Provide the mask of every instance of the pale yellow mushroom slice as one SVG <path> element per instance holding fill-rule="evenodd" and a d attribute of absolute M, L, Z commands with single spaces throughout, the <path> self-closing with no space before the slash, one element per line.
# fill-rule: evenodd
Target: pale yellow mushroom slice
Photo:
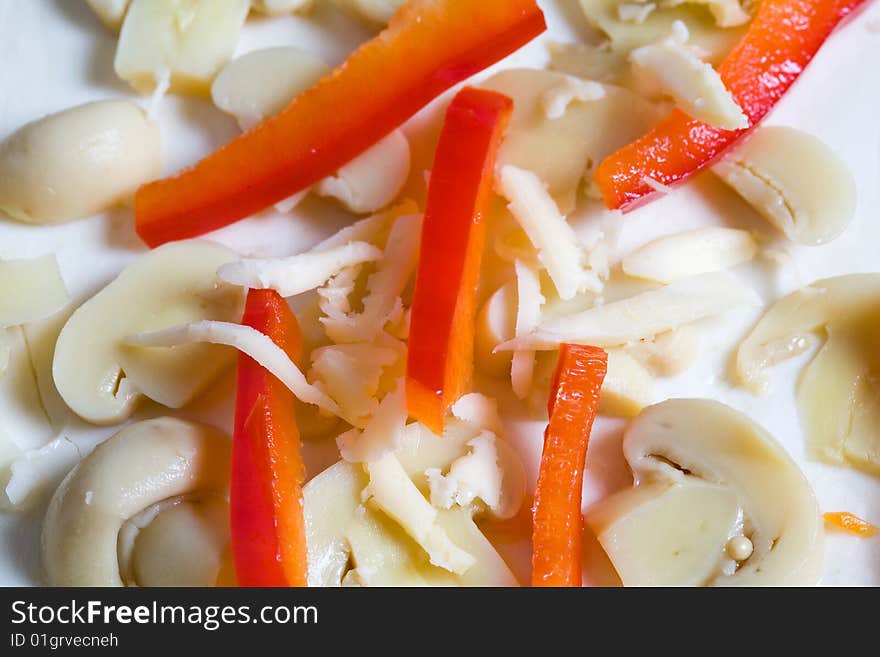
<path fill-rule="evenodd" d="M 608 351 L 607 371 L 602 387 L 599 411 L 602 414 L 623 417 L 635 417 L 646 406 L 653 402 L 653 378 L 643 365 L 625 351 L 618 349 L 612 349 Z"/>
<path fill-rule="evenodd" d="M 0 470 L 5 471 L 5 467 L 23 452 L 40 448 L 53 438 L 53 429 L 41 402 L 39 390 L 31 365 L 27 344 L 20 326 L 6 328 L 0 328 L 0 351 L 5 351 L 5 369 L 0 375 Z"/>
<path fill-rule="evenodd" d="M 880 371 L 880 357 L 876 345 L 876 328 L 880 319 L 880 274 L 852 274 L 818 281 L 785 297 L 771 306 L 740 346 L 737 355 L 737 370 L 740 382 L 758 393 L 767 389 L 766 367 L 804 352 L 814 345 L 818 334 L 825 342 L 801 374 L 797 389 L 798 406 L 806 435 L 807 453 L 812 458 L 838 465 L 849 465 L 872 474 L 880 474 L 880 441 L 876 429 L 880 413 L 877 382 Z"/>
<path fill-rule="evenodd" d="M 301 48 L 286 46 L 254 50 L 227 63 L 214 80 L 211 89 L 212 100 L 217 107 L 236 118 L 243 130 L 248 130 L 264 119 L 280 112 L 292 99 L 313 86 L 323 77 L 331 72 L 332 68 L 318 56 Z"/>
<path fill-rule="evenodd" d="M 114 32 L 119 31 L 131 0 L 85 0 L 96 15 L 107 28 Z"/>
<path fill-rule="evenodd" d="M 498 154 L 498 171 L 509 165 L 533 172 L 546 186 L 564 215 L 574 208 L 578 190 L 583 179 L 591 179 L 593 169 L 608 155 L 643 134 L 660 118 L 661 114 L 655 106 L 630 91 L 605 85 L 603 95 L 588 101 L 577 101 L 567 104 L 564 113 L 557 118 L 548 118 L 544 105 L 547 94 L 567 84 L 567 74 L 543 70 L 522 68 L 505 70 L 489 78 L 482 86 L 509 96 L 514 100 L 514 108 L 509 127 Z"/>
<path fill-rule="evenodd" d="M 114 64 L 116 74 L 140 93 L 149 93 L 155 89 L 163 71 L 169 71 L 171 89 L 179 92 L 206 95 L 214 78 L 233 53 L 237 43 L 239 34 L 250 8 L 250 0 L 132 0 L 121 29 Z"/>
<path fill-rule="evenodd" d="M 235 351 L 212 345 L 187 345 L 171 350 L 146 349 L 124 345 L 123 340 L 130 335 L 199 320 L 240 321 L 244 300 L 243 288 L 223 284 L 216 276 L 217 268 L 236 257 L 233 252 L 213 242 L 194 240 L 168 244 L 140 257 L 111 283 L 75 311 L 60 333 L 54 354 L 53 373 L 56 386 L 63 399 L 76 414 L 90 422 L 105 424 L 120 422 L 131 414 L 138 399 L 145 396 L 166 406 L 178 408 L 186 404 L 234 361 Z"/>
<path fill-rule="evenodd" d="M 11 260 L 0 260 L 0 329 L 16 325 L 22 325 L 45 319 L 58 311 L 68 303 L 69 297 L 55 255 L 48 255 L 36 258 Z"/>
<path fill-rule="evenodd" d="M 780 126 L 761 127 L 712 167 L 712 171 L 736 191 L 766 219 L 784 233 L 790 240 L 807 245 L 826 244 L 841 234 L 854 217 L 856 205 L 856 184 L 848 167 L 834 151 L 816 137 L 797 129 Z"/>
<path fill-rule="evenodd" d="M 766 312 L 738 348 L 736 359 L 737 373 L 740 383 L 757 393 L 765 392 L 768 384 L 765 373 L 766 368 L 810 349 L 815 332 L 832 323 L 841 328 L 866 326 L 880 307 L 880 274 L 850 274 L 821 280 L 794 292 L 774 303 Z"/>
<path fill-rule="evenodd" d="M 0 145 L 0 212 L 18 221 L 40 224 L 54 224 L 90 216 L 129 199 L 140 185 L 160 176 L 162 163 L 162 149 L 159 128 L 140 107 L 128 101 L 115 100 L 89 103 L 55 113 L 21 127 Z"/>
<path fill-rule="evenodd" d="M 348 9 L 363 19 L 371 23 L 378 25 L 384 25 L 388 24 L 391 18 L 400 6 L 404 4 L 406 0 L 339 0 L 342 6 Z"/>
<path fill-rule="evenodd" d="M 640 247 L 623 258 L 621 264 L 623 271 L 630 276 L 666 283 L 696 275 L 728 269 L 753 259 L 757 251 L 755 241 L 748 231 L 719 227 L 707 227 L 665 236 L 652 241 Z"/>
<path fill-rule="evenodd" d="M 341 461 L 317 476 L 306 485 L 303 491 L 309 566 L 309 586 L 339 586 L 344 583 L 366 586 L 441 586 L 517 586 L 516 580 L 508 567 L 471 519 L 470 511 L 462 508 L 437 511 L 435 521 L 453 543 L 474 559 L 473 565 L 460 575 L 431 564 L 423 549 L 392 520 L 370 504 L 363 505 L 361 494 L 369 483 L 369 477 L 360 466 Z"/>
<path fill-rule="evenodd" d="M 228 483 L 230 442 L 227 436 L 210 427 L 170 418 L 159 418 L 130 425 L 100 445 L 68 474 L 54 494 L 43 523 L 42 540 L 43 563 L 49 584 L 53 586 L 120 586 L 124 583 L 118 551 L 122 526 L 145 510 L 182 496 L 197 500 L 225 499 Z M 171 542 L 175 548 L 183 547 L 188 551 L 187 562 L 216 563 L 217 542 L 224 546 L 229 537 L 221 531 L 210 540 Z M 192 573 L 182 581 L 177 578 L 177 584 L 211 585 L 215 582 L 193 581 Z M 158 542 L 149 535 L 162 530 L 157 526 L 144 538 L 152 548 Z M 162 555 L 167 559 L 185 559 L 170 549 Z M 168 518 L 166 525 L 177 524 L 178 519 Z"/>
<path fill-rule="evenodd" d="M 231 567 L 228 502 L 220 496 L 200 501 L 191 501 L 183 498 L 164 508 L 142 528 L 137 528 L 131 545 L 126 584 L 149 587 L 168 587 L 232 585 L 232 582 L 222 582 L 221 578 Z"/>
<path fill-rule="evenodd" d="M 699 354 L 700 340 L 700 332 L 694 325 L 684 324 L 678 328 L 660 333 L 652 337 L 635 342 L 626 346 L 624 350 L 649 371 L 653 375 L 663 377 L 671 377 L 686 371 L 694 364 Z"/>
<path fill-rule="evenodd" d="M 697 2 L 677 3 L 674 7 L 659 1 L 658 7 L 639 22 L 622 20 L 619 13 L 620 0 L 579 0 L 582 9 L 589 22 L 607 37 L 613 50 L 626 53 L 641 46 L 656 42 L 670 34 L 674 21 L 682 21 L 691 35 L 691 42 L 709 62 L 717 63 L 740 41 L 744 31 L 744 26 L 735 26 L 728 29 L 720 29 L 715 17 L 706 8 L 694 5 L 710 3 Z M 735 0 L 710 0 L 717 5 Z M 732 14 L 728 13 L 724 17 L 730 20 Z"/>
<path fill-rule="evenodd" d="M 822 572 L 824 535 L 818 506 L 808 482 L 781 445 L 745 415 L 713 400 L 675 399 L 648 407 L 632 422 L 623 439 L 624 455 L 634 475 L 634 486 L 599 503 L 587 513 L 587 520 L 598 536 L 625 585 L 797 586 L 817 584 Z"/>

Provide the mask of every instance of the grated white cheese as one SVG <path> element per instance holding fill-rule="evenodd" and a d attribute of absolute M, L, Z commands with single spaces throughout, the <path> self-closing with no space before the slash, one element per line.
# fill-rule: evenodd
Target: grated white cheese
<path fill-rule="evenodd" d="M 398 362 L 405 354 L 405 346 L 394 344 L 382 345 L 370 343 L 358 343 L 354 344 L 332 345 L 316 349 L 311 355 L 312 365 L 307 378 L 313 382 L 337 403 L 342 412 L 355 426 L 363 427 L 376 410 L 379 403 L 375 399 L 382 376 L 387 369 Z"/>
<path fill-rule="evenodd" d="M 638 24 L 642 24 L 647 18 L 656 8 L 655 3 L 635 3 L 625 2 L 618 5 L 618 17 L 621 21 Z"/>
<path fill-rule="evenodd" d="M 384 397 L 372 417 L 362 430 L 355 428 L 338 436 L 336 442 L 343 459 L 355 463 L 373 462 L 381 459 L 386 453 L 395 451 L 402 444 L 407 418 L 405 388 L 401 382 L 396 390 Z"/>
<path fill-rule="evenodd" d="M 421 230 L 421 215 L 406 215 L 398 218 L 391 229 L 381 258 L 378 262 L 376 271 L 368 277 L 366 285 L 367 292 L 363 300 L 363 312 L 357 313 L 337 312 L 322 319 L 327 334 L 334 342 L 353 342 L 370 340 L 390 321 L 403 314 L 401 295 L 411 279 L 417 265 Z M 337 303 L 334 308 L 340 309 Z"/>
<path fill-rule="evenodd" d="M 147 117 L 152 121 L 157 121 L 159 109 L 163 100 L 164 100 L 170 89 L 171 83 L 171 72 L 168 67 L 164 67 L 155 72 L 156 86 L 152 93 L 148 104 L 147 113 Z"/>
<path fill-rule="evenodd" d="M 496 437 L 492 432 L 485 431 L 467 443 L 470 448 L 469 453 L 455 460 L 451 465 L 447 475 L 443 475 L 439 469 L 431 468 L 425 471 L 429 484 L 432 505 L 438 508 L 449 509 L 454 504 L 463 507 L 471 506 L 478 498 L 491 509 L 496 510 L 500 508 L 501 501 L 503 473 L 499 465 L 498 453 L 496 447 Z"/>
<path fill-rule="evenodd" d="M 474 556 L 455 545 L 443 528 L 436 524 L 437 511 L 424 497 L 409 477 L 399 461 L 393 453 L 387 453 L 379 460 L 367 464 L 366 468 L 370 476 L 370 482 L 361 495 L 365 501 L 371 498 L 379 508 L 400 525 L 428 554 L 430 562 L 434 565 L 460 575 L 468 571 L 476 562 Z"/>
<path fill-rule="evenodd" d="M 643 176 L 642 182 L 648 186 L 656 192 L 666 195 L 671 193 L 673 190 L 673 188 L 665 184 L 664 184 L 649 176 Z"/>
<path fill-rule="evenodd" d="M 497 433 L 501 432 L 502 424 L 496 400 L 479 393 L 469 393 L 459 398 L 451 407 L 451 411 L 454 417 L 477 427 Z"/>
<path fill-rule="evenodd" d="M 693 118 L 723 129 L 732 130 L 749 128 L 750 123 L 748 118 L 727 89 L 717 71 L 709 64 L 702 61 L 681 42 L 682 35 L 679 29 L 673 36 L 662 41 L 635 49 L 629 55 L 630 60 L 637 69 L 651 76 L 666 93 L 673 98 L 679 107 Z"/>
<path fill-rule="evenodd" d="M 596 274 L 585 266 L 586 257 L 571 226 L 567 223 L 543 182 L 532 172 L 510 165 L 504 165 L 498 173 L 495 181 L 500 194 L 510 201 L 509 209 L 521 226 L 538 252 L 538 258 L 546 269 L 561 299 L 568 300 L 583 291 L 600 292 L 603 286 L 602 282 Z"/>
<path fill-rule="evenodd" d="M 515 337 L 523 337 L 535 330 L 541 320 L 541 309 L 545 301 L 540 289 L 539 273 L 521 261 L 517 260 L 515 266 L 517 285 L 517 309 Z M 511 383 L 514 394 L 520 399 L 525 399 L 529 394 L 532 386 L 535 364 L 535 352 L 531 350 L 518 350 L 513 353 L 511 364 Z"/>
<path fill-rule="evenodd" d="M 722 28 L 733 27 L 745 24 L 750 20 L 749 14 L 743 10 L 739 0 L 662 0 L 661 4 L 665 7 L 676 7 L 683 4 L 701 4 L 706 6 L 711 13 L 717 26 Z"/>
<path fill-rule="evenodd" d="M 231 346 L 246 354 L 265 368 L 276 377 L 301 401 L 317 406 L 329 413 L 346 419 L 338 405 L 318 388 L 308 383 L 304 375 L 283 350 L 271 338 L 251 327 L 227 322 L 205 320 L 151 332 L 137 334 L 125 337 L 124 342 L 132 346 L 169 348 L 194 343 L 207 343 Z"/>
<path fill-rule="evenodd" d="M 352 242 L 342 246 L 320 251 L 311 251 L 289 257 L 265 259 L 245 259 L 221 266 L 217 273 L 220 279 L 228 283 L 256 289 L 274 289 L 285 297 L 291 297 L 320 287 L 341 270 L 381 258 L 383 253 L 376 247 L 365 242 Z"/>
<path fill-rule="evenodd" d="M 496 350 L 532 349 L 541 350 L 553 350 L 563 343 L 587 344 L 603 347 L 614 347 L 649 338 L 657 334 L 706 317 L 722 314 L 736 307 L 748 305 L 759 306 L 762 300 L 754 291 L 726 272 L 717 272 L 686 279 L 618 301 L 594 307 L 576 314 L 544 322 L 528 336 L 509 341 L 498 346 Z"/>
<path fill-rule="evenodd" d="M 604 86 L 597 82 L 566 74 L 561 81 L 544 92 L 541 98 L 541 103 L 547 118 L 553 120 L 560 118 L 564 115 L 569 105 L 574 101 L 587 102 L 603 99 L 606 94 Z"/>

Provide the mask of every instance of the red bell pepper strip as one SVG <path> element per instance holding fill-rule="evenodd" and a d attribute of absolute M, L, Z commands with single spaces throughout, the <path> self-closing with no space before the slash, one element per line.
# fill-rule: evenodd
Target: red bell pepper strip
<path fill-rule="evenodd" d="M 231 543 L 238 586 L 307 586 L 307 557 L 301 486 L 304 480 L 304 470 L 300 453 L 300 439 L 294 411 L 294 397 L 286 387 L 264 368 L 245 354 L 239 354 L 230 488 Z M 301 337 L 298 323 L 284 299 L 274 290 L 251 290 L 248 295 L 242 323 L 267 335 L 295 361 L 301 356 Z"/>
<path fill-rule="evenodd" d="M 742 40 L 719 67 L 719 73 L 725 85 L 748 117 L 752 127 L 758 124 L 791 86 L 841 20 L 866 0 L 763 0 Z M 701 170 L 744 135 L 749 129 L 728 131 L 705 124 L 676 109 L 646 135 L 612 154 L 602 162 L 595 172 L 595 179 L 609 208 L 633 209 L 642 200 L 655 193 L 655 189 L 644 181 L 646 177 L 665 185 L 676 183 Z"/>
<path fill-rule="evenodd" d="M 598 408 L 601 389 L 607 369 L 607 353 L 597 347 L 562 344 L 548 403 L 549 423 L 545 431 L 544 444 L 537 485 L 533 517 L 532 560 L 532 585 L 538 587 L 578 587 L 582 585 L 581 573 L 583 520 L 581 505 L 584 467 L 590 433 Z"/>
<path fill-rule="evenodd" d="M 412 0 L 399 8 L 387 29 L 355 51 L 338 69 L 292 101 L 279 115 L 268 119 L 178 176 L 142 185 L 135 197 L 136 230 L 143 241 L 152 248 L 169 241 L 198 236 L 251 215 L 318 182 L 386 136 L 445 90 L 517 50 L 546 29 L 543 14 L 533 0 Z"/>
<path fill-rule="evenodd" d="M 493 175 L 497 150 L 511 115 L 514 102 L 506 96 L 488 90 L 465 88 L 455 96 L 446 113 L 430 177 L 412 307 L 408 353 L 406 388 L 408 413 L 440 436 L 443 431 L 446 411 L 470 386 L 473 368 L 475 297 L 485 236 L 485 218 L 491 204 Z"/>

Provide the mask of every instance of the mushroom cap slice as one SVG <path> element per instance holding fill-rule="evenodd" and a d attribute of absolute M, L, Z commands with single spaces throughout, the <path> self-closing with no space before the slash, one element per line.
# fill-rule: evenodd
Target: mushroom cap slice
<path fill-rule="evenodd" d="M 208 344 L 187 345 L 170 350 L 125 346 L 122 340 L 127 336 L 200 320 L 239 322 L 244 304 L 244 289 L 221 283 L 215 274 L 219 266 L 236 258 L 236 254 L 226 248 L 208 241 L 193 240 L 168 244 L 145 255 L 128 267 L 112 282 L 74 312 L 59 335 L 53 362 L 53 376 L 59 392 L 70 408 L 85 420 L 100 424 L 110 424 L 122 421 L 131 414 L 138 399 L 143 395 L 173 409 L 183 406 L 234 361 L 235 350 Z"/>
<path fill-rule="evenodd" d="M 633 473 L 635 487 L 601 501 L 586 517 L 614 562 L 625 584 L 642 583 L 732 585 L 810 585 L 819 582 L 823 556 L 823 531 L 817 503 L 806 479 L 781 445 L 748 417 L 718 402 L 698 399 L 673 399 L 647 408 L 633 422 L 624 437 L 624 455 Z M 754 545 L 750 556 L 738 563 L 724 557 L 728 540 L 742 534 Z M 690 560 L 690 569 L 681 568 L 680 559 Z M 657 540 L 663 549 L 655 551 Z"/>
<path fill-rule="evenodd" d="M 123 574 L 120 565 L 120 550 L 126 542 L 120 534 L 125 524 L 146 510 L 183 496 L 206 501 L 226 498 L 229 472 L 230 442 L 228 437 L 212 427 L 166 417 L 133 423 L 100 445 L 70 472 L 53 495 L 43 523 L 42 542 L 43 561 L 49 584 L 55 586 L 123 586 Z M 203 561 L 216 560 L 215 540 L 185 541 L 192 549 L 204 548 Z M 157 542 L 148 535 L 160 530 L 155 528 L 144 537 L 146 544 Z M 169 518 L 167 524 L 180 525 L 179 518 Z M 139 559 L 135 553 L 134 563 L 145 564 L 145 557 Z M 220 539 L 226 541 L 229 535 L 219 532 Z"/>

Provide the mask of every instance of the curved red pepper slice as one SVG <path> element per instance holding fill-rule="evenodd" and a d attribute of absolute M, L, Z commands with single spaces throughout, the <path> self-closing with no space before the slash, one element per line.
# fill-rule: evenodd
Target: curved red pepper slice
<path fill-rule="evenodd" d="M 841 20 L 866 0 L 763 0 L 743 39 L 718 68 L 724 83 L 750 120 L 752 126 L 757 125 L 791 86 Z M 722 130 L 696 120 L 676 109 L 649 133 L 606 158 L 595 171 L 595 178 L 608 208 L 630 210 L 656 192 L 645 177 L 666 185 L 677 183 L 705 167 L 749 130 Z"/>
<path fill-rule="evenodd" d="M 136 232 L 152 248 L 165 242 L 198 236 L 246 217 L 296 193 L 325 178 L 384 137 L 445 90 L 517 50 L 546 29 L 543 15 L 534 0 L 412 0 L 401 7 L 386 30 L 356 50 L 338 69 L 292 101 L 279 115 L 269 118 L 178 176 L 142 185 L 135 197 Z"/>
<path fill-rule="evenodd" d="M 300 453 L 300 440 L 294 410 L 294 398 L 287 387 L 247 355 L 239 354 L 230 488 L 231 542 L 238 586 L 256 587 L 307 586 L 307 556 L 301 488 L 305 475 Z M 250 290 L 242 323 L 267 335 L 295 361 L 301 356 L 301 338 L 299 326 L 286 301 L 274 290 Z"/>
<path fill-rule="evenodd" d="M 601 389 L 607 369 L 607 353 L 597 347 L 562 344 L 548 403 L 549 421 L 544 438 L 544 445 L 535 497 L 532 548 L 532 585 L 540 587 L 581 587 L 583 517 L 581 507 L 584 468 L 590 433 L 598 408 Z"/>

